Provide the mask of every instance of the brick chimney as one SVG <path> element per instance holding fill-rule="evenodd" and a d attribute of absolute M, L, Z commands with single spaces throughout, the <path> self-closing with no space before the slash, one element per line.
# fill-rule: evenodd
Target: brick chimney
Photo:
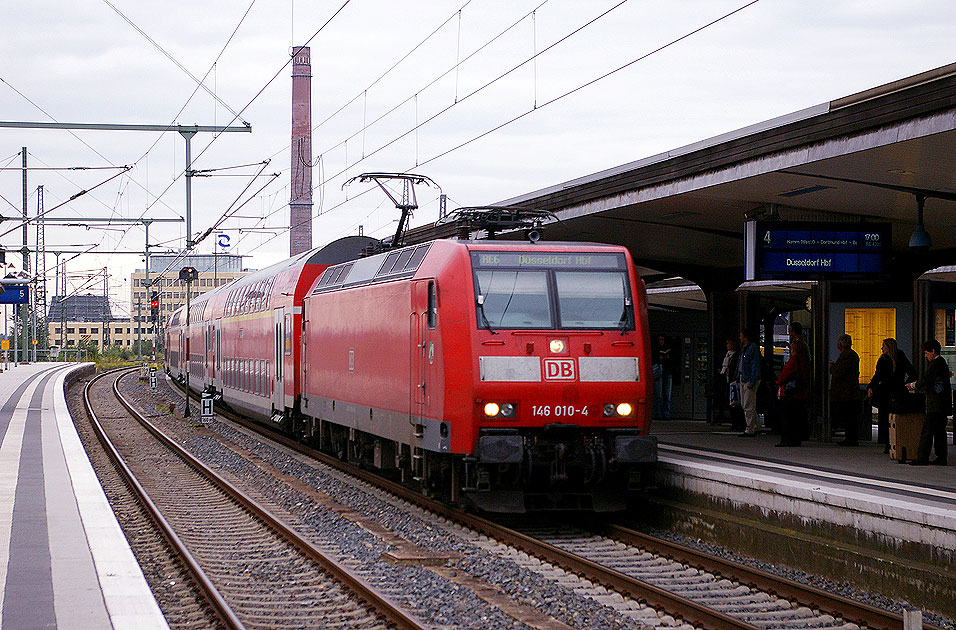
<path fill-rule="evenodd" d="M 290 239 L 290 257 L 309 250 L 312 246 L 312 156 L 311 133 L 311 78 L 310 49 L 306 47 L 294 47 L 293 51 L 292 78 L 292 133 L 291 156 Z"/>

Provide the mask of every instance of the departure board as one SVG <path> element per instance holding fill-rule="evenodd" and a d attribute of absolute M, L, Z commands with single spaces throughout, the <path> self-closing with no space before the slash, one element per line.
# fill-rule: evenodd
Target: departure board
<path fill-rule="evenodd" d="M 752 243 L 748 243 L 748 257 L 752 255 L 754 279 L 824 279 L 848 276 L 858 277 L 875 276 L 883 273 L 891 242 L 891 226 L 887 223 L 836 223 L 814 222 L 758 221 L 752 231 Z"/>

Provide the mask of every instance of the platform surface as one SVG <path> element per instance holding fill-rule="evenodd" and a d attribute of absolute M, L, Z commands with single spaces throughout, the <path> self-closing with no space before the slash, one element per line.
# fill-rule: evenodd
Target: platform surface
<path fill-rule="evenodd" d="M 671 481 L 708 494 L 719 493 L 776 509 L 788 503 L 807 517 L 844 523 L 852 522 L 872 524 L 887 535 L 898 535 L 904 539 L 956 548 L 956 446 L 952 445 L 952 432 L 948 436 L 949 466 L 914 466 L 893 460 L 883 452 L 884 447 L 873 442 L 862 442 L 858 447 L 842 447 L 834 442 L 805 441 L 800 447 L 776 447 L 780 435 L 760 431 L 756 437 L 740 437 L 740 431 L 731 431 L 728 425 L 712 425 L 702 421 L 672 420 L 654 422 L 651 433 L 659 438 L 659 461 Z"/>
<path fill-rule="evenodd" d="M 66 405 L 64 384 L 67 374 L 84 366 L 76 363 L 36 363 L 11 366 L 0 374 L 0 585 L 0 626 L 5 630 L 26 630 L 34 628 L 85 629 L 169 629 L 110 507 L 78 437 Z"/>

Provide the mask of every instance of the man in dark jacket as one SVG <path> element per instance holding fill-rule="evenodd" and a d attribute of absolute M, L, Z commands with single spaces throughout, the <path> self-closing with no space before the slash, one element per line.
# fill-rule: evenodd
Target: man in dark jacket
<path fill-rule="evenodd" d="M 831 375 L 830 392 L 831 419 L 837 424 L 841 422 L 845 428 L 845 439 L 837 443 L 841 446 L 858 446 L 858 413 L 861 407 L 859 381 L 859 356 L 852 348 L 852 340 L 849 334 L 840 334 L 837 339 L 837 348 L 840 352 L 840 356 L 830 364 L 829 370 Z"/>
<path fill-rule="evenodd" d="M 946 362 L 940 355 L 941 348 L 938 340 L 932 339 L 923 343 L 923 353 L 929 363 L 922 377 L 915 382 L 907 385 L 908 389 L 925 392 L 926 411 L 916 459 L 910 462 L 913 465 L 947 465 L 946 427 L 947 415 L 951 407 L 950 371 Z M 935 444 L 936 459 L 929 460 L 930 449 Z"/>

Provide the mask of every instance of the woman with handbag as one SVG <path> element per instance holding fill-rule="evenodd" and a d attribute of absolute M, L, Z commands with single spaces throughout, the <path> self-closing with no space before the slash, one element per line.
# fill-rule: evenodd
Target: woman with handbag
<path fill-rule="evenodd" d="M 913 381 L 916 377 L 916 371 L 904 352 L 899 350 L 895 338 L 886 338 L 882 344 L 882 353 L 877 362 L 873 376 L 867 387 L 867 396 L 878 410 L 878 443 L 884 445 L 884 453 L 889 453 L 889 414 L 904 412 L 903 405 L 906 395 L 906 383 Z"/>
<path fill-rule="evenodd" d="M 807 422 L 810 376 L 809 348 L 802 338 L 802 325 L 795 321 L 790 326 L 789 330 L 791 342 L 790 347 L 791 356 L 782 369 L 777 381 L 781 415 L 781 440 L 776 446 L 780 447 L 799 446 L 808 434 Z"/>

